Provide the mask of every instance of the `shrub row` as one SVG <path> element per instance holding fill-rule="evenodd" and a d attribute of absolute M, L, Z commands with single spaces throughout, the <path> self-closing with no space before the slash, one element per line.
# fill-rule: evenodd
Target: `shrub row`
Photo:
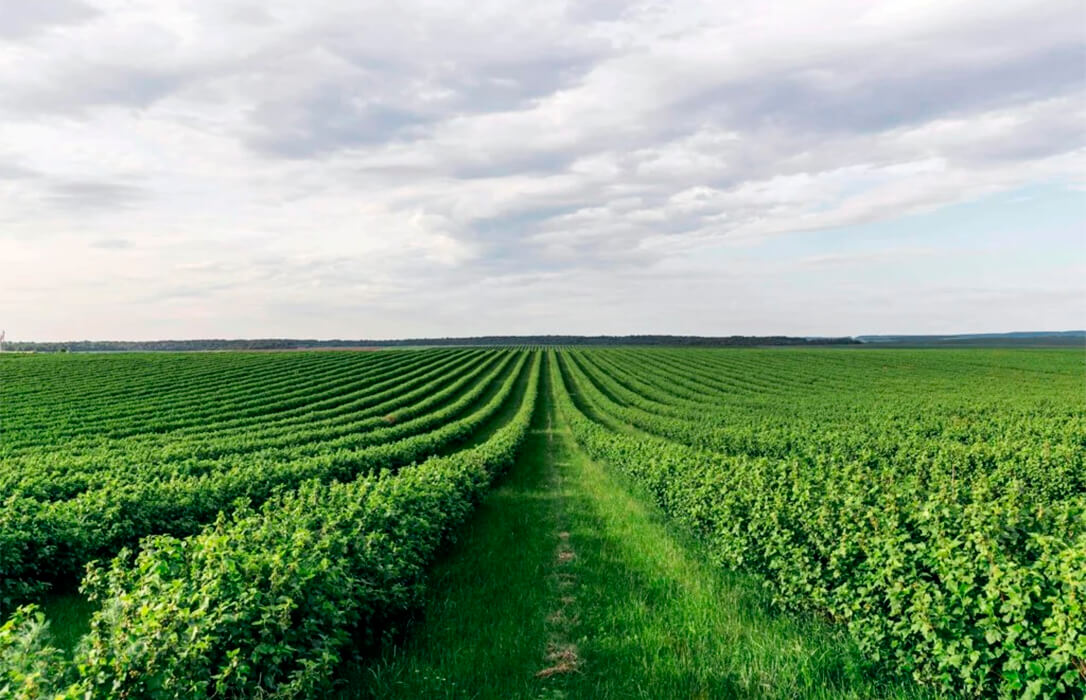
<path fill-rule="evenodd" d="M 209 371 L 196 375 L 175 357 L 100 358 L 95 356 L 70 358 L 56 365 L 51 358 L 24 357 L 22 362 L 9 363 L 10 369 L 38 368 L 39 363 L 65 370 L 43 378 L 32 372 L 8 372 L 8 387 L 31 389 L 9 417 L 16 436 L 21 428 L 25 432 L 16 445 L 49 445 L 61 438 L 78 443 L 121 438 L 147 432 L 205 425 L 213 416 L 252 417 L 306 404 L 309 396 L 330 390 L 337 391 L 346 377 L 365 377 L 429 359 L 405 353 L 370 360 L 309 357 L 284 358 L 272 365 L 263 357 L 250 357 L 234 371 L 229 371 L 238 361 L 219 356 L 188 361 L 194 365 L 203 365 Z M 114 364 L 128 372 L 119 378 L 117 391 L 99 392 L 102 367 Z"/>
<path fill-rule="evenodd" d="M 67 395 L 50 400 L 47 396 L 31 395 L 18 407 L 22 409 L 8 419 L 8 424 L 15 432 L 28 431 L 33 439 L 15 439 L 8 454 L 32 453 L 40 448 L 53 449 L 63 440 L 65 452 L 180 436 L 199 435 L 303 416 L 312 410 L 339 403 L 345 394 L 389 388 L 405 377 L 450 358 L 434 353 L 394 353 L 387 359 L 365 363 L 347 362 L 315 364 L 311 358 L 298 357 L 293 368 L 287 365 L 268 375 L 230 377 L 213 374 L 159 386 L 169 378 L 129 377 L 135 395 L 137 387 L 157 387 L 158 396 L 96 396 L 92 387 L 98 376 L 90 371 L 68 377 Z"/>
<path fill-rule="evenodd" d="M 495 473 L 511 464 L 531 422 L 538 387 L 540 355 L 536 352 L 522 402 L 513 419 L 479 446 L 389 473 L 364 477 L 349 484 L 309 482 L 295 492 L 278 496 L 256 511 L 246 508 L 219 518 L 213 527 L 185 541 L 163 536 L 147 539 L 139 555 L 117 557 L 108 569 L 93 569 L 86 586 L 102 606 L 70 665 L 49 647 L 33 609 L 23 609 L 0 629 L 0 694 L 14 698 L 60 697 L 191 698 L 313 698 L 328 692 L 333 675 L 351 644 L 379 641 L 403 612 L 416 605 L 423 588 L 425 569 L 445 535 L 462 521 Z"/>
<path fill-rule="evenodd" d="M 847 626 L 868 658 L 910 675 L 942 692 L 976 696 L 1055 697 L 1086 693 L 1086 498 L 1079 494 L 1051 504 L 1039 501 L 1021 479 L 990 478 L 979 472 L 970 482 L 968 499 L 957 488 L 933 488 L 903 472 L 885 474 L 862 461 L 847 461 L 815 470 L 796 460 L 728 455 L 698 449 L 646 434 L 615 431 L 592 419 L 604 416 L 605 397 L 590 383 L 576 380 L 574 371 L 563 372 L 554 364 L 559 407 L 578 441 L 592 456 L 615 466 L 644 487 L 670 516 L 705 540 L 720 564 L 760 575 L 777 603 L 792 609 L 814 611 Z"/>
<path fill-rule="evenodd" d="M 409 376 L 396 386 L 347 401 L 323 412 L 313 412 L 310 420 L 296 419 L 289 424 L 220 432 L 209 429 L 210 436 L 167 435 L 159 445 L 148 446 L 146 441 L 120 440 L 77 454 L 41 451 L 37 456 L 6 460 L 0 469 L 0 498 L 14 494 L 45 500 L 64 500 L 137 471 L 145 479 L 153 475 L 170 476 L 179 471 L 213 470 L 231 466 L 229 460 L 247 459 L 241 455 L 259 452 L 258 459 L 282 458 L 293 459 L 303 455 L 297 447 L 310 444 L 326 449 L 331 439 L 353 436 L 423 415 L 462 391 L 486 367 L 491 367 L 501 356 L 480 354 L 452 368 L 444 363 L 414 380 Z"/>
<path fill-rule="evenodd" d="M 89 560 L 113 555 L 122 548 L 133 545 L 143 536 L 160 533 L 183 535 L 193 533 L 240 498 L 259 503 L 280 490 L 292 488 L 307 480 L 350 480 L 360 474 L 399 467 L 463 441 L 494 415 L 513 388 L 528 356 L 509 352 L 506 360 L 448 405 L 419 418 L 367 434 L 366 446 L 287 460 L 244 459 L 228 466 L 165 477 L 158 471 L 143 479 L 138 472 L 120 476 L 104 487 L 83 493 L 75 499 L 45 503 L 25 498 L 8 498 L 0 511 L 0 612 L 49 588 L 56 581 L 74 580 Z M 489 400 L 468 412 L 491 393 Z"/>
<path fill-rule="evenodd" d="M 863 460 L 871 468 L 923 477 L 928 483 L 941 484 L 955 482 L 965 489 L 976 472 L 999 478 L 1020 478 L 1041 501 L 1049 502 L 1086 492 L 1086 435 L 1081 421 L 1064 420 L 1059 416 L 1018 415 L 1009 410 L 987 411 L 983 403 L 974 404 L 968 423 L 956 419 L 962 412 L 940 419 L 940 407 L 930 403 L 928 420 L 904 419 L 895 414 L 895 408 L 917 398 L 898 399 L 864 411 L 861 415 L 834 416 L 829 405 L 814 419 L 792 413 L 772 424 L 768 418 L 761 422 L 749 418 L 760 413 L 751 405 L 732 406 L 718 393 L 716 403 L 672 410 L 662 395 L 652 397 L 630 390 L 621 380 L 628 381 L 633 373 L 599 363 L 589 353 L 565 353 L 569 367 L 597 390 L 607 405 L 607 411 L 623 421 L 651 433 L 695 447 L 732 454 L 799 460 L 817 471 L 842 461 Z M 770 410 L 780 415 L 782 406 L 795 406 L 772 396 Z M 958 428 L 959 422 L 968 425 L 966 432 Z"/>

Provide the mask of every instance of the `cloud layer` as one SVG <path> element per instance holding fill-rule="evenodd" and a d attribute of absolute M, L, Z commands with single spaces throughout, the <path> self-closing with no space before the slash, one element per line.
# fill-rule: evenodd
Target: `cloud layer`
<path fill-rule="evenodd" d="M 693 3 L 341 3 L 0 0 L 0 258 L 9 263 L 0 284 L 0 324 L 26 339 L 281 336 L 357 337 L 528 332 L 830 333 L 967 331 L 1081 325 L 1086 259 L 1081 243 L 1082 195 L 1057 222 L 1043 216 L 1012 231 L 975 231 L 963 242 L 952 215 L 922 218 L 1012 192 L 1077 186 L 1084 171 L 1086 107 L 1081 6 L 1077 2 Z M 911 217 L 935 227 L 880 235 L 878 226 Z M 1030 266 L 1016 266 L 1015 241 L 1029 251 Z"/>

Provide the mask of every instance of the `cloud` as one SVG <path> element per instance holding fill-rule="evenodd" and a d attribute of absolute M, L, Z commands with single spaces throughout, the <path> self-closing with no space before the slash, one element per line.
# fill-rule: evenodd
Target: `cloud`
<path fill-rule="evenodd" d="M 495 1 L 347 5 L 329 0 L 308 2 L 51 0 L 0 4 L 0 254 L 60 264 L 63 240 L 101 257 L 115 284 L 101 303 L 138 326 L 154 316 L 122 313 L 126 298 L 188 306 L 183 318 L 202 324 L 170 335 L 220 332 L 275 321 L 269 309 L 306 309 L 307 335 L 338 335 L 351 314 L 372 315 L 384 335 L 419 335 L 460 318 L 474 330 L 532 326 L 485 304 L 514 302 L 544 325 L 564 321 L 588 331 L 601 319 L 589 306 L 694 330 L 707 309 L 689 299 L 730 299 L 719 322 L 757 333 L 759 316 L 778 320 L 763 330 L 783 333 L 800 297 L 839 298 L 813 271 L 853 269 L 896 259 L 919 275 L 946 252 L 931 240 L 844 241 L 827 250 L 809 250 L 819 232 L 880 224 L 1010 191 L 1076 182 L 1086 164 L 1080 6 L 1059 0 L 935 4 L 919 1 L 751 4 L 570 2 L 531 5 Z M 1066 257 L 1066 225 L 1039 225 L 1021 234 L 1049 251 L 1050 267 Z M 785 297 L 762 288 L 799 269 L 812 273 L 811 288 Z M 94 280 L 73 273 L 56 293 L 70 298 Z M 751 267 L 751 250 L 777 250 L 780 265 Z M 1054 276 L 1032 271 L 1038 289 Z M 1044 197 L 1029 200 L 1044 221 Z M 712 258 L 719 275 L 697 267 Z M 982 239 L 953 250 L 982 249 Z"/>
<path fill-rule="evenodd" d="M 868 251 L 861 251 L 842 253 L 829 253 L 814 255 L 799 260 L 795 263 L 800 266 L 811 267 L 861 265 L 871 265 L 891 263 L 898 263 L 905 259 L 919 257 L 926 257 L 938 255 L 940 251 L 930 248 L 891 248 Z"/>
<path fill-rule="evenodd" d="M 34 177 L 37 175 L 34 171 L 23 167 L 15 163 L 7 163 L 0 161 L 0 181 L 7 180 L 11 181 L 24 179 Z"/>
<path fill-rule="evenodd" d="M 112 182 L 70 180 L 48 182 L 46 186 L 50 203 L 55 206 L 68 209 L 112 208 L 130 206 L 144 197 L 145 193 L 141 188 L 127 184 Z"/>
<path fill-rule="evenodd" d="M 17 40 L 52 27 L 74 24 L 87 21 L 99 14 L 95 9 L 78 0 L 34 0 L 34 2 L 24 2 L 20 0 L 0 0 L 0 16 L 4 17 L 0 25 L 0 40 Z"/>
<path fill-rule="evenodd" d="M 130 241 L 125 239 L 110 238 L 95 240 L 90 245 L 94 248 L 105 250 L 125 250 L 133 248 L 134 244 Z"/>

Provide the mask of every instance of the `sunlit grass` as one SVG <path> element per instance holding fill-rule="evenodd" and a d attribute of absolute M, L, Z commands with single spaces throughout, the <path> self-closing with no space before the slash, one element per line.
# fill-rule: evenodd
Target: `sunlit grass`
<path fill-rule="evenodd" d="M 602 466 L 585 457 L 558 421 L 547 381 L 533 433 L 513 471 L 497 486 L 434 572 L 425 609 L 400 646 L 385 651 L 380 659 L 352 668 L 342 697 L 425 698 L 821 698 L 918 697 L 915 687 L 874 674 L 841 630 L 814 619 L 801 619 L 772 611 L 756 581 L 724 571 L 708 560 L 700 545 L 672 529 L 656 508 Z M 576 654 L 575 670 L 537 678 L 537 674 L 551 665 L 546 656 L 557 639 Z M 555 555 L 561 531 L 574 555 L 561 563 Z"/>

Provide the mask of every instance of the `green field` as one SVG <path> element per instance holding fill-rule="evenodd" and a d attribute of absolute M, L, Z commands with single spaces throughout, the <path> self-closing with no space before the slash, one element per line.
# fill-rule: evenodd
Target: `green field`
<path fill-rule="evenodd" d="M 639 348 L 519 349 L 453 348 L 348 352 L 0 355 L 0 698 L 366 697 L 375 698 L 1082 697 L 1086 692 L 1086 371 L 1082 349 L 687 349 Z"/>

